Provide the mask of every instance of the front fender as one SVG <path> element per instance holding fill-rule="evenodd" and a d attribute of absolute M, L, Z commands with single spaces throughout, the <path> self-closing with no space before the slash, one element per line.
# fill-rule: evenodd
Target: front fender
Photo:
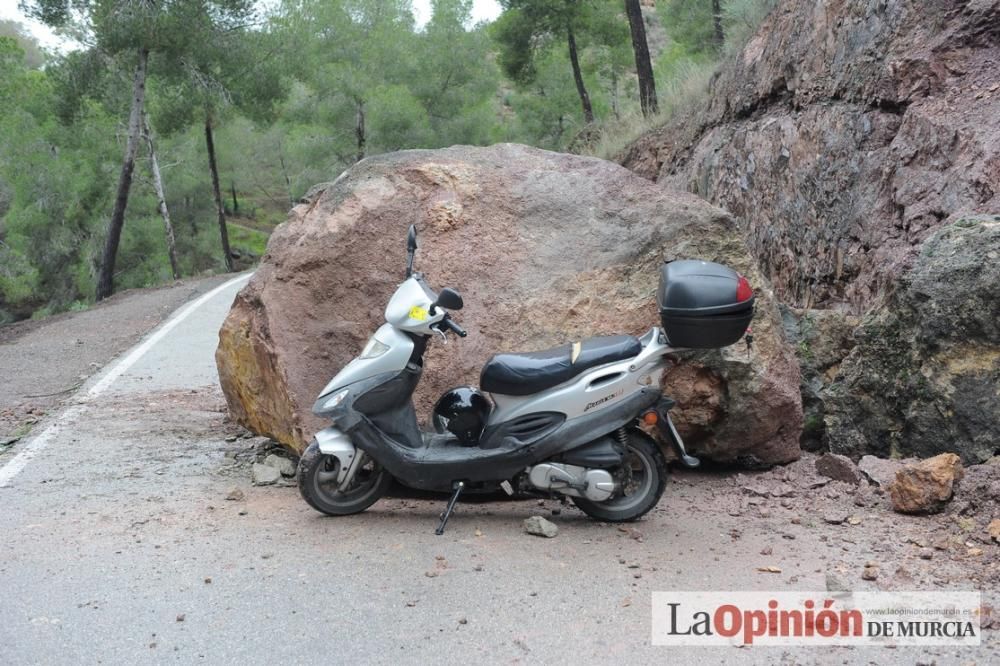
<path fill-rule="evenodd" d="M 334 456 L 340 461 L 337 483 L 343 483 L 349 472 L 353 471 L 353 464 L 357 457 L 358 452 L 348 436 L 337 428 L 332 426 L 316 432 L 315 438 L 321 453 Z"/>

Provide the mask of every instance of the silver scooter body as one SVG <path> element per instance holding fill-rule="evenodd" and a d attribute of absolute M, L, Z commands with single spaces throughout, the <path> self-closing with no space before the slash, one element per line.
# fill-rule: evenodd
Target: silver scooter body
<path fill-rule="evenodd" d="M 659 328 L 654 327 L 640 339 L 641 349 L 634 357 L 592 368 L 563 383 L 528 396 L 488 394 L 494 405 L 485 432 L 501 430 L 504 425 L 542 413 L 556 420 L 545 450 L 553 453 L 584 444 L 631 421 L 659 395 L 660 380 L 667 365 L 667 356 L 677 350 L 669 345 Z M 364 457 L 338 423 L 338 415 L 352 411 L 346 408 L 355 398 L 408 373 L 416 373 L 418 382 L 420 369 L 412 362 L 419 340 L 445 334 L 438 327 L 447 316 L 441 308 L 433 308 L 435 295 L 418 274 L 407 278 L 396 290 L 385 311 L 386 323 L 377 330 L 357 358 L 344 367 L 324 388 L 312 409 L 316 415 L 333 418 L 334 425 L 315 434 L 320 451 L 339 459 L 338 483 L 347 484 Z M 601 501 L 611 496 L 616 486 L 606 470 L 535 459 L 510 468 L 510 459 L 501 459 L 503 451 L 489 452 L 466 447 L 461 452 L 482 469 L 488 455 L 497 457 L 495 482 L 505 479 L 504 473 L 523 472 L 536 488 Z M 684 451 L 678 435 L 669 425 L 684 461 L 694 461 Z M 409 461 L 415 466 L 427 460 L 414 449 Z M 454 474 L 465 473 L 458 457 L 451 468 Z M 421 486 L 427 479 L 417 479 L 414 485 Z M 404 459 L 412 453 L 403 450 Z"/>

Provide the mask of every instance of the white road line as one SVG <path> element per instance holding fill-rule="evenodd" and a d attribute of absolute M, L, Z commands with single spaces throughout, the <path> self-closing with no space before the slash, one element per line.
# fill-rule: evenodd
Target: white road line
<path fill-rule="evenodd" d="M 250 278 L 252 273 L 234 278 L 224 283 L 182 308 L 137 346 L 126 356 L 111 367 L 101 379 L 88 389 L 80 401 L 60 414 L 49 426 L 35 437 L 12 459 L 0 469 L 0 488 L 6 487 L 25 467 L 34 458 L 52 441 L 66 423 L 79 417 L 85 410 L 86 404 L 105 392 L 113 382 L 131 367 L 147 352 L 196 310 L 215 296 L 233 285 Z"/>

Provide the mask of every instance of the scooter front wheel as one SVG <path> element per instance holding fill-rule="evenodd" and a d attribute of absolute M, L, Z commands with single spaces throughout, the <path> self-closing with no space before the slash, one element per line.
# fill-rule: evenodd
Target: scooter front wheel
<path fill-rule="evenodd" d="M 334 456 L 323 454 L 319 449 L 318 443 L 314 439 L 300 458 L 298 474 L 300 492 L 304 500 L 312 507 L 322 513 L 333 516 L 348 515 L 362 512 L 371 506 L 385 493 L 392 481 L 392 476 L 371 458 L 367 459 L 356 472 L 348 488 L 341 490 L 337 481 L 339 469 L 339 460 Z"/>
<path fill-rule="evenodd" d="M 586 514 L 595 519 L 608 522 L 626 522 L 636 520 L 656 506 L 665 488 L 667 477 L 667 463 L 660 448 L 642 431 L 633 430 L 628 433 L 628 441 L 622 465 L 618 469 L 609 470 L 618 480 L 622 487 L 620 492 L 605 501 L 598 502 L 578 497 L 571 497 L 572 501 Z"/>

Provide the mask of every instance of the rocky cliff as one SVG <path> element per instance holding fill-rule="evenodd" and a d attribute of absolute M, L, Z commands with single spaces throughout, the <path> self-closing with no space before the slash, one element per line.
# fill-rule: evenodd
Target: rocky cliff
<path fill-rule="evenodd" d="M 641 334 L 659 322 L 654 297 L 660 264 L 666 259 L 696 257 L 726 263 L 747 275 L 758 291 L 754 353 L 742 345 L 693 355 L 666 376 L 664 390 L 677 400 L 676 420 L 695 451 L 715 459 L 773 463 L 797 459 L 802 421 L 797 363 L 784 341 L 776 301 L 741 240 L 731 215 L 689 194 L 668 192 L 610 162 L 510 145 L 485 148 L 456 147 L 437 151 L 408 151 L 364 159 L 333 182 L 315 187 L 273 234 L 258 272 L 240 293 L 220 333 L 217 361 L 230 412 L 241 424 L 299 450 L 324 423 L 310 414 L 311 404 L 330 377 L 360 351 L 368 338 L 382 322 L 385 305 L 404 275 L 406 227 L 415 223 L 422 239 L 416 265 L 435 287 L 452 286 L 462 291 L 466 305 L 457 318 L 469 329 L 469 337 L 446 346 L 432 342 L 417 399 L 418 414 L 425 419 L 436 397 L 455 384 L 478 383 L 478 369 L 494 351 L 533 351 L 591 335 L 621 333 Z"/>
<path fill-rule="evenodd" d="M 695 109 L 633 144 L 622 157 L 623 165 L 669 188 L 687 189 L 735 213 L 751 249 L 785 307 L 786 325 L 802 366 L 806 448 L 832 450 L 852 455 L 926 455 L 957 450 L 966 462 L 981 462 L 993 454 L 1000 431 L 1000 340 L 996 335 L 995 271 L 998 243 L 995 213 L 1000 212 L 1000 3 L 996 0 L 781 0 L 743 50 L 719 68 L 706 100 L 690 102 Z"/>
<path fill-rule="evenodd" d="M 742 51 L 714 78 L 708 101 L 689 114 L 633 144 L 622 157 L 623 164 L 646 177 L 693 192 L 731 211 L 742 221 L 750 245 L 783 302 L 799 307 L 826 306 L 862 311 L 878 303 L 913 262 L 921 244 L 942 226 L 967 214 L 1000 211 L 1000 3 L 996 0 L 782 0 Z"/>
<path fill-rule="evenodd" d="M 832 451 L 857 457 L 865 453 L 896 457 L 903 455 L 932 456 L 946 450 L 958 453 L 966 463 L 981 463 L 1000 453 L 1000 299 L 997 292 L 1000 281 L 1000 216 L 969 216 L 941 228 L 923 246 L 914 266 L 899 281 L 887 306 L 868 316 L 853 336 L 859 342 L 843 362 L 825 394 L 827 440 Z"/>

